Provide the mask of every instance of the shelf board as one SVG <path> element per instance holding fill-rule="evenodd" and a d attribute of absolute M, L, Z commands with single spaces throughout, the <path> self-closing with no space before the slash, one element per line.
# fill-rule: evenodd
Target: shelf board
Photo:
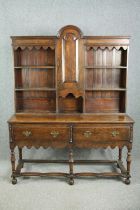
<path fill-rule="evenodd" d="M 31 66 L 15 66 L 14 69 L 53 69 L 56 67 L 54 66 L 41 66 L 33 65 Z"/>
<path fill-rule="evenodd" d="M 124 88 L 86 88 L 85 91 L 125 91 L 128 89 Z"/>
<path fill-rule="evenodd" d="M 33 114 L 43 114 L 44 116 L 44 113 L 48 114 L 52 114 L 56 113 L 56 111 L 42 110 L 35 109 L 37 110 L 33 109 L 17 109 L 16 114 L 20 114 L 18 115 L 23 114 L 24 115 L 26 113 L 31 114 L 35 113 Z"/>
<path fill-rule="evenodd" d="M 85 66 L 86 69 L 127 69 L 127 67 L 125 66 Z"/>
<path fill-rule="evenodd" d="M 31 100 L 44 99 L 53 99 L 53 97 L 44 97 L 46 96 L 42 97 L 38 96 L 39 97 L 23 97 L 25 98 L 21 97 L 18 96 L 17 99 L 20 100 L 20 99 L 23 100 L 23 99 L 26 100 Z M 54 99 L 55 99 L 55 98 L 54 97 Z"/>
<path fill-rule="evenodd" d="M 54 88 L 15 88 L 15 91 L 56 91 L 56 89 Z"/>

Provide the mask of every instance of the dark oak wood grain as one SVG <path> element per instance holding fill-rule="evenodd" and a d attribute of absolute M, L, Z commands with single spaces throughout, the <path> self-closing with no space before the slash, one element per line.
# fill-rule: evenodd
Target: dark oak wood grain
<path fill-rule="evenodd" d="M 8 122 L 13 124 L 16 123 L 56 123 L 79 123 L 96 123 L 94 124 L 101 123 L 118 124 L 130 124 L 134 123 L 133 119 L 129 116 L 125 114 L 83 114 L 85 113 L 79 114 L 60 114 L 62 113 L 55 114 L 49 113 L 51 114 L 30 114 L 32 113 L 27 114 L 21 113 L 22 114 L 17 114 L 12 116 L 9 120 Z"/>
<path fill-rule="evenodd" d="M 11 37 L 14 57 L 15 93 L 15 114 L 8 120 L 9 126 L 12 173 L 12 184 L 18 183 L 16 177 L 25 176 L 31 176 L 66 177 L 70 185 L 73 185 L 75 177 L 118 177 L 123 178 L 126 184 L 130 184 L 130 173 L 131 155 L 133 136 L 133 119 L 126 114 L 127 77 L 129 42 L 130 37 L 126 36 L 84 36 L 80 29 L 75 26 L 69 25 L 60 29 L 57 36 L 19 36 Z M 108 147 L 113 148 L 117 147 L 119 152 L 118 156 L 118 160 L 75 160 L 74 155 L 75 148 L 102 148 L 106 149 Z M 46 148 L 65 148 L 68 152 L 67 160 L 48 160 L 24 159 L 22 151 L 23 148 L 32 148 L 33 146 L 37 149 L 41 147 Z M 47 163 L 60 163 L 69 165 L 69 172 L 65 173 L 61 172 L 53 172 L 43 173 L 39 172 L 21 171 L 25 163 Z M 75 164 L 112 164 L 121 171 L 94 173 L 96 172 L 75 172 Z M 126 168 L 122 161 L 123 152 L 122 154 L 123 147 L 127 147 L 127 151 Z M 15 148 L 18 147 L 19 155 L 18 165 L 16 162 Z"/>

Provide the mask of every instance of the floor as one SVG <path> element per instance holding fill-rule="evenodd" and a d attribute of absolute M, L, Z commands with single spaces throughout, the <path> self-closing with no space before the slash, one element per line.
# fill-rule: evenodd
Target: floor
<path fill-rule="evenodd" d="M 0 180 L 0 210 L 140 210 L 140 166 L 139 159 L 134 159 L 132 163 L 132 176 L 130 185 L 125 185 L 120 179 L 100 178 L 83 178 L 75 179 L 75 184 L 71 186 L 67 184 L 67 180 L 64 178 L 55 179 L 57 178 L 42 178 L 38 177 L 34 178 L 18 178 L 18 182 L 16 185 L 12 185 L 10 180 L 11 168 L 10 162 L 5 160 L 0 163 L 1 167 L 0 172 L 1 175 Z M 68 171 L 68 168 L 64 165 L 36 164 L 30 165 L 28 164 L 25 170 L 51 171 L 52 170 L 58 171 L 59 170 Z M 109 170 L 112 168 L 109 166 L 95 166 L 93 167 L 89 166 L 75 166 L 75 170 L 79 171 L 81 170 L 96 171 Z"/>

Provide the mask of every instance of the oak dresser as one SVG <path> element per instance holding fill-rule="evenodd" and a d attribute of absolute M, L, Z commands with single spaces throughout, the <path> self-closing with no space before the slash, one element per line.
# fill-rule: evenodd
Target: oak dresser
<path fill-rule="evenodd" d="M 12 42 L 14 58 L 15 91 L 15 114 L 9 120 L 10 146 L 12 170 L 12 183 L 17 184 L 17 177 L 23 176 L 43 176 L 66 177 L 70 185 L 74 184 L 74 178 L 87 176 L 88 177 L 119 177 L 123 179 L 126 184 L 130 184 L 130 173 L 131 153 L 133 137 L 133 121 L 126 113 L 127 81 L 128 58 L 129 46 L 129 37 L 123 36 L 84 36 L 79 28 L 75 26 L 69 25 L 61 28 L 57 36 L 20 36 L 12 37 Z M 90 160 L 86 159 L 80 160 L 74 158 L 74 148 L 85 148 L 89 149 L 94 148 L 109 148 L 118 148 L 118 156 L 117 160 Z M 23 158 L 22 151 L 23 147 L 30 149 L 34 147 L 37 149 L 41 147 L 45 148 L 65 148 L 68 152 L 68 158 L 64 160 L 53 159 L 49 160 Z M 46 173 L 40 172 L 23 171 L 24 163 L 57 163 L 68 164 L 69 170 L 66 174 L 63 171 Z M 75 164 L 89 164 L 94 170 L 94 164 L 114 164 L 116 171 L 99 173 L 93 172 L 76 172 L 74 168 Z M 127 148 L 126 168 L 123 163 L 122 158 L 122 151 L 123 147 Z M 18 163 L 16 163 L 15 152 L 16 146 L 19 151 Z"/>

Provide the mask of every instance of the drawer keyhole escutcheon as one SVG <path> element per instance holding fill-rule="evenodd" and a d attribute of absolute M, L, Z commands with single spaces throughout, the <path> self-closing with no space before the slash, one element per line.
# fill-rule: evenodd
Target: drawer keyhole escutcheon
<path fill-rule="evenodd" d="M 59 132 L 57 131 L 53 131 L 50 133 L 54 139 L 55 138 L 59 135 Z"/>
<path fill-rule="evenodd" d="M 115 136 L 119 135 L 119 132 L 117 131 L 112 131 L 112 133 L 111 133 L 113 137 L 117 137 Z"/>
<path fill-rule="evenodd" d="M 88 138 L 92 135 L 92 132 L 90 131 L 85 131 L 84 134 L 85 137 Z"/>
<path fill-rule="evenodd" d="M 27 130 L 25 131 L 23 131 L 22 134 L 27 137 L 31 136 L 32 134 L 32 132 Z"/>

